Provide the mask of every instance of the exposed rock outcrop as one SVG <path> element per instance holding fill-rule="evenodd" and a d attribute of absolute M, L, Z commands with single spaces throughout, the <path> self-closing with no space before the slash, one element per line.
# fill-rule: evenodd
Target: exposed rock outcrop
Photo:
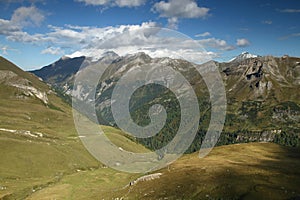
<path fill-rule="evenodd" d="M 0 70 L 0 83 L 2 83 L 9 86 L 15 87 L 21 90 L 23 94 L 24 95 L 28 97 L 35 97 L 39 99 L 46 105 L 48 105 L 49 101 L 46 92 L 41 91 L 36 88 L 32 86 L 30 81 L 24 78 L 20 77 L 15 73 L 11 71 L 7 70 Z"/>

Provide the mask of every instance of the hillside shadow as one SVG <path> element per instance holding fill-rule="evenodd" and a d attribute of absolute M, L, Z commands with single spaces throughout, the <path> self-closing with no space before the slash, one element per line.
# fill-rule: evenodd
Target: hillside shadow
<path fill-rule="evenodd" d="M 234 159 L 229 165 L 225 165 L 223 169 L 219 170 L 214 176 L 215 180 L 210 183 L 211 189 L 205 197 L 209 199 L 288 199 L 300 199 L 300 153 L 300 149 L 277 146 L 277 150 L 273 150 L 263 157 L 256 158 L 250 157 L 241 161 L 237 161 Z M 203 199 L 204 197 L 201 191 L 192 197 L 194 199 Z M 230 160 L 230 154 L 227 158 Z"/>
<path fill-rule="evenodd" d="M 129 188 L 126 198 L 155 199 L 225 199 L 241 199 L 245 200 L 252 199 L 299 199 L 300 195 L 300 149 L 287 148 L 273 144 L 265 144 L 258 143 L 254 144 L 231 145 L 228 147 L 219 147 L 212 151 L 210 155 L 200 160 L 196 154 L 186 156 L 172 164 L 167 168 L 158 171 L 164 174 L 159 179 L 146 182 L 141 182 Z"/>

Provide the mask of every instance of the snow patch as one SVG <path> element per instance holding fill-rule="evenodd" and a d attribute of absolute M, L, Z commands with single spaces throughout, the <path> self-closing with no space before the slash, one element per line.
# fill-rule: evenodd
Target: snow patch
<path fill-rule="evenodd" d="M 162 174 L 163 173 L 156 173 L 154 174 L 146 175 L 139 178 L 129 183 L 129 187 L 130 186 L 137 184 L 139 182 L 150 181 L 155 179 L 159 179 Z"/>
<path fill-rule="evenodd" d="M 26 130 L 15 130 L 3 128 L 0 128 L 0 131 L 8 132 L 18 134 L 27 136 L 35 138 L 39 138 L 40 136 L 40 138 L 44 137 L 44 134 L 39 132 L 33 132 Z"/>
<path fill-rule="evenodd" d="M 238 62 L 251 58 L 256 58 L 260 56 L 253 54 L 252 54 L 248 52 L 242 52 L 242 54 L 238 55 L 240 56 L 235 57 L 232 59 L 227 62 Z"/>
<path fill-rule="evenodd" d="M 29 86 L 22 85 L 18 84 L 12 84 L 10 85 L 18 88 L 24 90 L 25 94 L 29 96 L 34 96 L 41 100 L 43 103 L 47 105 L 49 103 L 48 100 L 47 94 L 44 92 L 42 92 L 33 87 Z"/>
<path fill-rule="evenodd" d="M 0 128 L 0 131 L 8 132 L 15 133 L 18 131 L 16 130 L 12 130 L 8 129 Z"/>

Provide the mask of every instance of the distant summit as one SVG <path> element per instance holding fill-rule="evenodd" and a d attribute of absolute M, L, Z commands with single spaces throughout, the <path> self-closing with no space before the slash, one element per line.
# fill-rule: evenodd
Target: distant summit
<path fill-rule="evenodd" d="M 81 51 L 77 51 L 69 55 L 65 55 L 65 57 L 73 58 L 84 57 L 89 58 L 90 61 L 94 62 L 98 61 L 103 58 L 105 57 L 106 58 L 110 57 L 111 58 L 116 58 L 120 56 L 115 52 L 113 51 L 109 51 L 103 52 L 103 50 L 101 49 L 96 49 L 93 51 L 87 51 L 83 50 Z"/>
<path fill-rule="evenodd" d="M 62 60 L 67 60 L 71 58 L 67 56 L 63 56 L 59 59 Z"/>
<path fill-rule="evenodd" d="M 253 54 L 252 54 L 248 52 L 243 52 L 243 53 L 239 55 L 236 57 L 235 57 L 228 62 L 238 62 L 251 58 L 255 58 L 260 57 L 260 56 Z"/>

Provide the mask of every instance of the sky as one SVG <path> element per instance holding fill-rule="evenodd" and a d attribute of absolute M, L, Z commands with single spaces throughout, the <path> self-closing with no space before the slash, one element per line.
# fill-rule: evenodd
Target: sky
<path fill-rule="evenodd" d="M 174 57 L 178 55 L 194 62 L 205 60 L 204 57 L 220 61 L 226 61 L 243 52 L 247 51 L 253 54 L 280 56 L 286 55 L 300 57 L 300 0 L 254 0 L 250 1 L 234 0 L 136 0 L 26 0 L 0 0 L 0 55 L 10 60 L 25 70 L 37 69 L 54 62 L 64 56 L 74 57 L 83 55 L 95 57 L 95 59 L 107 51 L 114 51 L 121 55 L 143 51 L 153 57 L 160 57 L 165 56 Z"/>

